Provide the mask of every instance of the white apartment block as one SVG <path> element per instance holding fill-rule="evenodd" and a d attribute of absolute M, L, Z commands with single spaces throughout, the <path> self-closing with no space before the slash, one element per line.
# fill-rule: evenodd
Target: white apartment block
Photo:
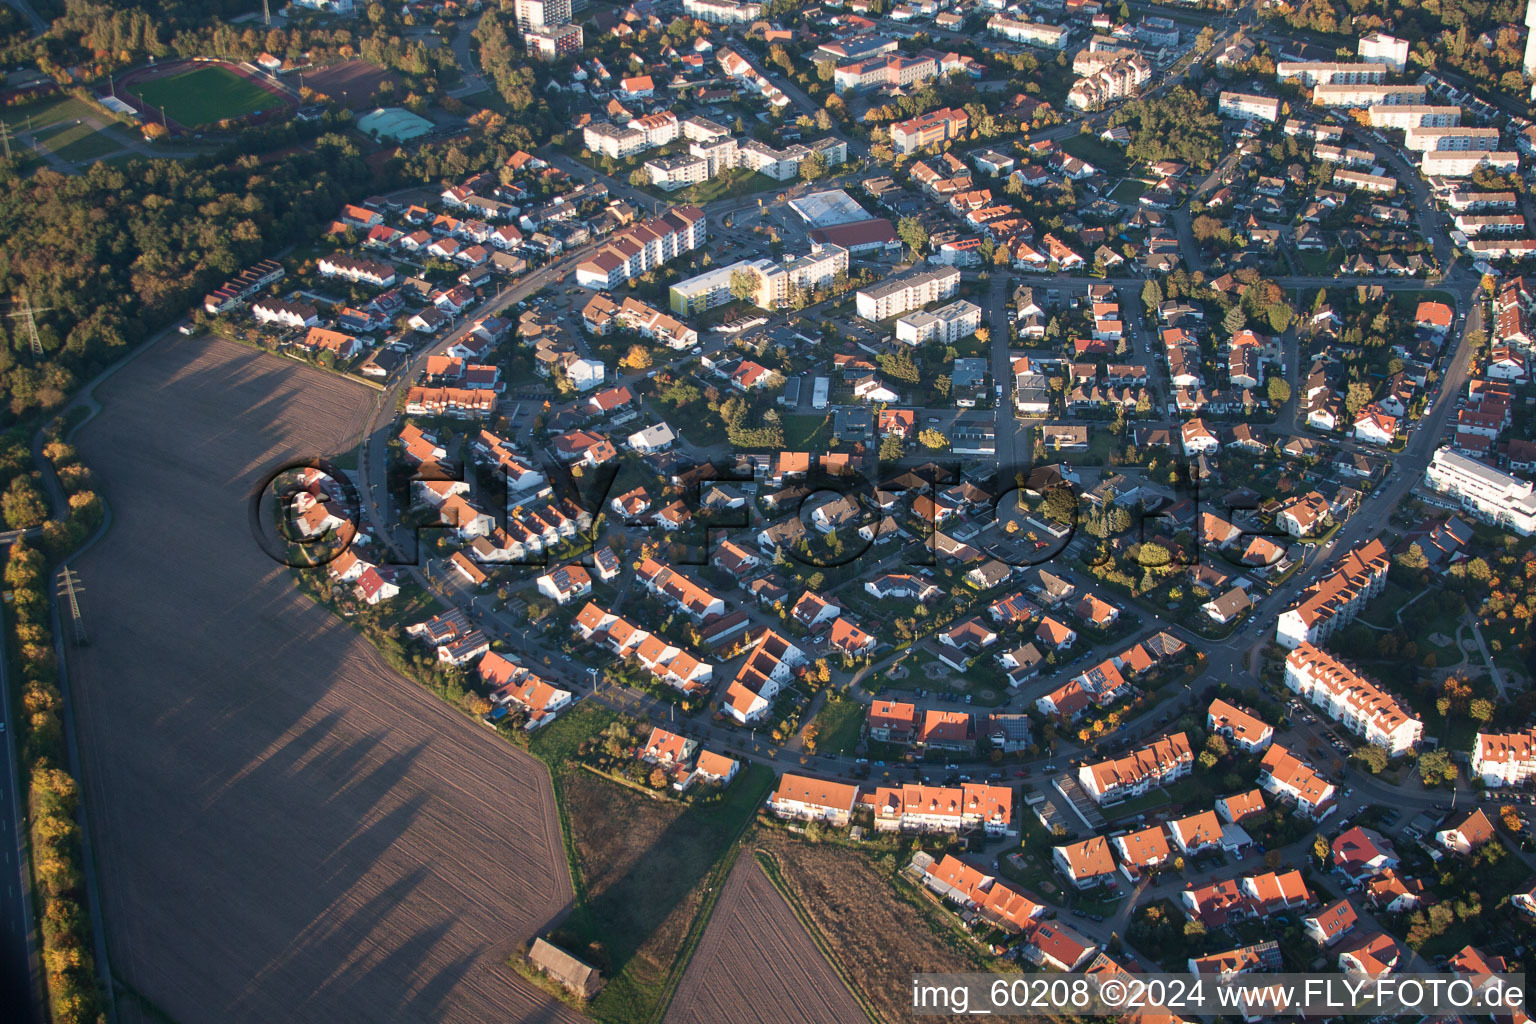
<path fill-rule="evenodd" d="M 1333 572 L 1312 584 L 1302 592 L 1296 603 L 1277 618 L 1276 641 L 1291 650 L 1304 643 L 1317 644 L 1353 619 L 1360 609 L 1385 587 L 1389 563 L 1385 547 L 1379 539 L 1373 540 L 1347 553 Z"/>
<path fill-rule="evenodd" d="M 748 24 L 762 17 L 762 4 L 754 2 L 737 2 L 737 0 L 683 0 L 682 6 L 685 13 L 698 20 L 716 24 Z"/>
<path fill-rule="evenodd" d="M 525 48 L 530 55 L 542 60 L 550 61 L 580 53 L 584 45 L 583 28 L 579 25 L 566 23 L 538 28 L 531 28 L 523 33 Z"/>
<path fill-rule="evenodd" d="M 571 0 L 514 0 L 514 16 L 519 31 L 525 33 L 533 29 L 543 29 L 572 22 L 573 13 Z"/>
<path fill-rule="evenodd" d="M 583 146 L 593 153 L 618 160 L 640 153 L 650 147 L 644 132 L 630 127 L 623 127 L 603 122 L 598 122 L 586 126 L 583 130 Z"/>
<path fill-rule="evenodd" d="M 1242 93 L 1223 91 L 1219 97 L 1219 113 L 1223 116 L 1245 119 L 1258 119 L 1273 123 L 1278 120 L 1281 102 L 1278 98 Z"/>
<path fill-rule="evenodd" d="M 1405 71 L 1409 49 L 1408 41 L 1377 31 L 1361 38 L 1358 44 L 1358 54 L 1362 61 L 1384 64 L 1398 74 Z"/>
<path fill-rule="evenodd" d="M 691 155 L 681 154 L 672 156 L 660 157 L 646 161 L 644 168 L 648 175 L 651 183 L 668 191 L 672 191 L 709 180 L 711 176 L 709 172 L 710 166 L 707 161 Z"/>
<path fill-rule="evenodd" d="M 1368 111 L 1370 126 L 1377 128 L 1390 128 L 1404 130 L 1416 127 L 1453 127 L 1459 125 L 1462 111 L 1459 106 L 1411 104 L 1397 104 L 1393 105 L 1377 104 L 1370 107 Z"/>
<path fill-rule="evenodd" d="M 1472 771 L 1491 787 L 1522 785 L 1536 776 L 1536 729 L 1529 729 L 1522 732 L 1504 734 L 1478 732 L 1474 743 L 1470 761 Z"/>
<path fill-rule="evenodd" d="M 1335 184 L 1367 192 L 1382 194 L 1391 194 L 1397 190 L 1398 183 L 1396 178 L 1385 174 L 1374 174 L 1344 169 L 1334 171 L 1333 180 Z"/>
<path fill-rule="evenodd" d="M 1014 18 L 1005 14 L 999 13 L 993 15 L 986 24 L 990 31 L 1008 40 L 1035 46 L 1059 50 L 1064 48 L 1070 30 L 1064 27 L 1032 22 Z"/>
<path fill-rule="evenodd" d="M 645 137 L 646 145 L 650 147 L 660 147 L 678 138 L 681 133 L 681 126 L 676 114 L 669 111 L 633 118 L 626 127 L 643 132 Z"/>
<path fill-rule="evenodd" d="M 575 272 L 577 284 L 588 288 L 611 289 L 702 245 L 706 237 L 706 224 L 703 212 L 697 206 L 674 207 L 659 218 L 632 226 L 614 235 L 592 256 L 578 265 Z"/>
<path fill-rule="evenodd" d="M 1424 153 L 1421 159 L 1420 170 L 1425 176 L 1454 177 L 1466 177 L 1485 167 L 1502 172 L 1513 172 L 1518 170 L 1520 161 L 1519 154 L 1513 151 L 1474 151 L 1432 150 Z"/>
<path fill-rule="evenodd" d="M 819 153 L 825 158 L 828 166 L 837 166 L 847 161 L 847 143 L 830 137 L 807 146 L 799 144 L 792 145 L 783 150 L 777 150 L 753 138 L 739 143 L 737 149 L 737 165 L 753 170 L 780 181 L 790 180 L 799 174 L 800 164 L 813 153 Z"/>
<path fill-rule="evenodd" d="M 691 142 L 705 142 L 714 141 L 731 135 L 730 129 L 718 123 L 701 116 L 692 116 L 681 121 L 681 129 L 683 137 Z"/>
<path fill-rule="evenodd" d="M 1427 88 L 1421 85 L 1382 85 L 1347 83 L 1336 83 L 1320 84 L 1314 87 L 1312 101 L 1315 106 L 1336 107 L 1367 108 L 1377 105 L 1423 105 L 1427 97 Z"/>
<path fill-rule="evenodd" d="M 1457 214 L 1453 221 L 1455 227 L 1470 238 L 1485 235 L 1511 235 L 1523 233 L 1525 226 L 1525 218 L 1520 214 Z"/>
<path fill-rule="evenodd" d="M 1331 84 L 1379 84 L 1385 81 L 1387 69 L 1380 64 L 1361 62 L 1348 63 L 1338 62 L 1281 62 L 1276 64 L 1276 77 L 1279 82 L 1295 82 L 1308 87 Z"/>
<path fill-rule="evenodd" d="M 932 341 L 948 345 L 953 344 L 974 334 L 981 324 L 981 307 L 966 300 L 959 300 L 930 312 L 919 311 L 903 315 L 896 323 L 896 338 L 912 346 Z"/>
<path fill-rule="evenodd" d="M 694 140 L 689 143 L 689 156 L 704 162 L 706 166 L 706 178 L 712 178 L 738 166 L 740 162 L 737 141 L 734 137 L 727 135 L 723 137 Z"/>
<path fill-rule="evenodd" d="M 1430 488 L 1458 500 L 1462 508 L 1481 521 L 1527 536 L 1536 531 L 1536 487 L 1530 482 L 1443 447 L 1437 450 L 1426 470 L 1425 481 Z"/>
<path fill-rule="evenodd" d="M 1396 698 L 1346 664 L 1309 643 L 1302 643 L 1286 658 L 1285 679 L 1287 687 L 1364 740 L 1382 748 L 1394 756 L 1413 750 L 1422 734 L 1423 724 Z"/>
<path fill-rule="evenodd" d="M 1441 127 L 1429 127 L 1416 126 L 1405 129 L 1405 149 L 1417 151 L 1491 151 L 1497 150 L 1501 133 L 1495 128 L 1482 128 L 1461 126 Z"/>
<path fill-rule="evenodd" d="M 930 303 L 949 299 L 957 292 L 961 278 L 959 268 L 947 267 L 891 279 L 856 292 L 856 311 L 859 316 L 870 321 L 878 321 L 897 316 Z"/>

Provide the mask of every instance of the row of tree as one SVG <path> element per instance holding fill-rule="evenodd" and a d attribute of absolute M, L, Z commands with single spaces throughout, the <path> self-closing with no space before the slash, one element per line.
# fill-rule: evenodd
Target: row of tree
<path fill-rule="evenodd" d="M 12 545 L 5 572 L 6 585 L 11 588 L 15 660 L 22 682 L 23 763 L 27 772 L 31 854 L 35 892 L 40 911 L 44 969 L 52 1021 L 83 1024 L 100 1020 L 100 995 L 96 985 L 90 921 L 85 903 L 80 836 L 77 820 L 78 788 L 67 767 L 62 708 L 47 593 L 49 578 L 43 554 L 19 540 Z"/>

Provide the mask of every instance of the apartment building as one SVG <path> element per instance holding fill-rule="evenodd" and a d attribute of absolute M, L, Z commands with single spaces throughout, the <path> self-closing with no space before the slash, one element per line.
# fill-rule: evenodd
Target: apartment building
<path fill-rule="evenodd" d="M 678 138 L 681 134 L 681 124 L 676 114 L 670 111 L 661 112 L 634 118 L 627 123 L 627 127 L 643 132 L 648 147 L 657 147 L 662 146 Z"/>
<path fill-rule="evenodd" d="M 1425 481 L 1430 488 L 1457 500 L 1462 508 L 1481 521 L 1527 536 L 1536 531 L 1536 487 L 1530 482 L 1444 447 L 1437 450 L 1426 470 Z"/>
<path fill-rule="evenodd" d="M 960 832 L 980 829 L 991 835 L 1002 835 L 1012 830 L 1012 788 L 965 782 L 962 787 L 949 787 L 908 784 L 898 787 L 880 787 L 875 790 L 874 819 L 876 828 L 885 831 L 926 832 Z"/>
<path fill-rule="evenodd" d="M 929 146 L 940 145 L 959 138 L 968 130 L 969 116 L 963 109 L 946 107 L 903 121 L 892 124 L 890 130 L 893 145 L 898 155 L 904 155 Z"/>
<path fill-rule="evenodd" d="M 635 128 L 603 122 L 595 122 L 583 128 L 583 145 L 593 153 L 619 160 L 639 153 L 651 147 L 644 132 Z"/>
<path fill-rule="evenodd" d="M 1395 192 L 1399 186 L 1396 178 L 1385 174 L 1374 174 L 1344 169 L 1335 170 L 1333 180 L 1335 184 L 1366 192 L 1386 195 Z"/>
<path fill-rule="evenodd" d="M 1248 753 L 1257 753 L 1267 748 L 1273 740 L 1274 728 L 1251 711 L 1218 698 L 1213 700 L 1208 709 L 1207 726 L 1209 731 L 1223 735 L 1237 748 Z"/>
<path fill-rule="evenodd" d="M 1245 93 L 1224 91 L 1220 93 L 1218 111 L 1222 116 L 1245 119 L 1256 119 L 1274 123 L 1278 121 L 1282 101 L 1277 98 Z"/>
<path fill-rule="evenodd" d="M 646 161 L 644 167 L 651 183 L 668 191 L 672 191 L 708 180 L 712 177 L 708 161 L 689 154 L 677 154 L 670 156 L 657 157 Z"/>
<path fill-rule="evenodd" d="M 1131 52 L 1126 55 L 1105 65 L 1076 82 L 1069 91 L 1067 101 L 1069 107 L 1080 110 L 1094 110 L 1113 100 L 1133 96 L 1151 79 L 1152 65 L 1139 54 Z"/>
<path fill-rule="evenodd" d="M 930 57 L 913 56 L 891 53 L 836 68 L 834 72 L 834 89 L 839 95 L 888 87 L 902 88 L 923 83 L 938 75 L 938 63 Z"/>
<path fill-rule="evenodd" d="M 567 23 L 540 28 L 530 29 L 523 33 L 524 46 L 529 54 L 541 60 L 551 61 L 581 53 L 584 45 L 583 28 L 578 24 Z"/>
<path fill-rule="evenodd" d="M 1404 147 L 1411 151 L 1493 151 L 1497 149 L 1500 141 L 1499 129 L 1462 126 L 1438 127 L 1411 126 L 1405 129 Z"/>
<path fill-rule="evenodd" d="M 771 629 L 765 629 L 753 646 L 750 653 L 725 691 L 721 709 L 739 724 L 751 725 L 761 720 L 768 714 L 781 688 L 793 678 L 795 670 L 806 663 L 805 653 Z"/>
<path fill-rule="evenodd" d="M 797 290 L 808 292 L 831 284 L 839 274 L 846 274 L 849 266 L 849 252 L 840 246 L 824 245 L 807 254 L 787 256 L 777 262 L 767 258 L 739 261 L 675 283 L 670 289 L 669 304 L 676 313 L 697 313 L 731 301 L 734 297 L 731 290 L 732 279 L 743 273 L 750 276 L 756 281 L 751 300 L 762 309 L 776 309 L 789 303 Z"/>
<path fill-rule="evenodd" d="M 1147 746 L 1130 752 L 1123 756 L 1096 763 L 1084 765 L 1078 769 L 1078 782 L 1097 804 L 1112 805 L 1143 794 L 1153 787 L 1171 782 L 1190 774 L 1193 764 L 1193 753 L 1185 733 L 1180 732 L 1162 738 Z"/>
<path fill-rule="evenodd" d="M 762 4 L 755 2 L 741 2 L 741 0 L 683 0 L 682 5 L 684 13 L 695 19 L 714 24 L 732 25 L 749 24 L 760 19 L 762 15 Z"/>
<path fill-rule="evenodd" d="M 1321 776 L 1310 766 L 1280 744 L 1270 746 L 1261 762 L 1260 785 L 1265 791 L 1294 803 L 1298 814 L 1319 821 L 1332 811 L 1337 788 Z"/>
<path fill-rule="evenodd" d="M 987 26 L 990 31 L 1010 41 L 1023 43 L 1034 46 L 1059 50 L 1064 48 L 1069 34 L 1069 28 L 1044 24 L 1018 19 L 1002 13 L 993 15 L 988 21 Z"/>
<path fill-rule="evenodd" d="M 1459 106 L 1408 104 L 1376 104 L 1367 109 L 1370 127 L 1406 130 L 1415 127 L 1453 127 L 1460 124 L 1461 110 Z"/>
<path fill-rule="evenodd" d="M 1384 588 L 1390 563 L 1383 543 L 1377 538 L 1344 555 L 1335 570 L 1326 577 L 1315 582 L 1303 591 L 1294 605 L 1279 615 L 1276 625 L 1276 641 L 1291 650 L 1304 643 L 1317 644 L 1352 620 L 1362 607 Z"/>
<path fill-rule="evenodd" d="M 957 292 L 961 278 L 959 268 L 945 267 L 891 279 L 858 291 L 856 295 L 856 311 L 859 316 L 870 321 L 879 321 L 900 315 L 928 304 L 951 298 Z"/>
<path fill-rule="evenodd" d="M 378 287 L 386 287 L 396 282 L 396 273 L 394 265 L 377 261 L 346 256 L 340 253 L 320 258 L 317 262 L 317 268 L 321 275 L 327 277 L 338 277 L 354 283 L 364 283 Z"/>
<path fill-rule="evenodd" d="M 1523 785 L 1536 776 L 1536 728 L 1514 733 L 1478 733 L 1473 746 L 1470 762 L 1473 773 L 1482 778 L 1486 786 L 1495 787 Z"/>
<path fill-rule="evenodd" d="M 1487 168 L 1503 173 L 1517 172 L 1519 168 L 1519 153 L 1512 151 L 1479 151 L 1432 150 L 1424 153 L 1421 159 L 1420 172 L 1428 177 L 1469 177 L 1479 169 Z"/>
<path fill-rule="evenodd" d="M 1286 686 L 1364 740 L 1381 747 L 1394 756 L 1412 751 L 1422 735 L 1423 725 L 1401 701 L 1342 661 L 1308 643 L 1302 643 L 1287 656 L 1285 674 Z"/>
<path fill-rule="evenodd" d="M 1399 75 L 1405 70 L 1409 48 L 1408 41 L 1377 31 L 1364 36 L 1359 40 L 1357 48 L 1360 59 L 1366 62 L 1383 64 Z"/>
<path fill-rule="evenodd" d="M 1343 84 L 1352 85 L 1384 83 L 1388 69 L 1378 63 L 1362 62 L 1278 62 L 1276 66 L 1276 78 L 1280 83 L 1293 82 L 1309 87 L 1320 85 Z"/>
<path fill-rule="evenodd" d="M 534 29 L 540 29 L 570 23 L 573 15 L 572 0 L 516 0 L 513 6 L 515 20 L 519 31 L 525 33 Z"/>
<path fill-rule="evenodd" d="M 980 326 L 982 312 L 979 306 L 966 300 L 959 300 L 930 312 L 918 311 L 903 315 L 896 323 L 896 338 L 912 346 L 931 341 L 947 344 L 953 344 L 974 334 Z"/>
<path fill-rule="evenodd" d="M 706 221 L 702 210 L 691 205 L 671 209 L 660 217 L 628 228 L 612 237 L 591 257 L 576 267 L 576 283 L 587 288 L 611 289 L 702 245 L 706 236 Z"/>
<path fill-rule="evenodd" d="M 1422 105 L 1428 96 L 1426 87 L 1419 85 L 1387 85 L 1341 82 L 1318 84 L 1313 90 L 1313 105 L 1325 107 L 1336 107 L 1367 108 L 1377 105 Z"/>
<path fill-rule="evenodd" d="M 805 776 L 786 773 L 780 777 L 778 784 L 767 800 L 767 807 L 775 816 L 789 820 L 820 821 L 837 826 L 849 825 L 854 806 L 859 796 L 859 786 Z"/>
<path fill-rule="evenodd" d="M 725 614 L 725 601 L 691 579 L 662 562 L 651 558 L 646 558 L 635 573 L 647 590 L 686 615 L 695 623 L 699 623 L 711 617 Z"/>

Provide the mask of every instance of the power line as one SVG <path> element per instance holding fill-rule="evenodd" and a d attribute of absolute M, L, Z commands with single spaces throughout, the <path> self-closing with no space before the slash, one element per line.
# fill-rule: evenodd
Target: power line
<path fill-rule="evenodd" d="M 41 357 L 45 354 L 36 325 L 35 313 L 49 311 L 52 307 L 37 309 L 31 306 L 29 298 L 24 292 L 19 299 L 20 311 L 7 314 L 8 318 L 23 319 L 28 336 L 33 357 Z"/>
<path fill-rule="evenodd" d="M 81 645 L 88 642 L 79 603 L 78 596 L 84 589 L 80 583 L 78 574 L 71 568 L 67 567 L 59 573 L 57 594 L 67 601 L 72 618 L 74 636 L 76 645 Z"/>

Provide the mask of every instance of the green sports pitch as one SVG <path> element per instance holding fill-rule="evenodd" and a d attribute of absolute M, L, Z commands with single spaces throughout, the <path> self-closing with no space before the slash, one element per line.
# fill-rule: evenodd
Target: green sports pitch
<path fill-rule="evenodd" d="M 283 102 L 278 96 L 223 67 L 207 66 L 131 86 L 130 91 L 147 105 L 163 111 L 167 117 L 188 128 L 201 126 L 263 110 L 276 109 Z"/>

